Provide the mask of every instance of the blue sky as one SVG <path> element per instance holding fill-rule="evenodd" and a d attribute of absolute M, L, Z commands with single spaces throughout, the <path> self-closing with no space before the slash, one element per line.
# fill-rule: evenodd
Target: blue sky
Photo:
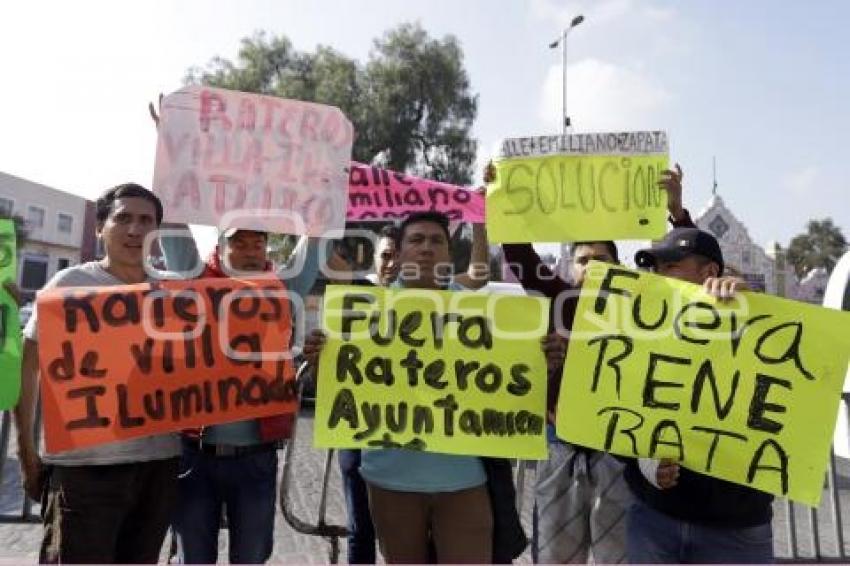
<path fill-rule="evenodd" d="M 717 156 L 719 192 L 760 245 L 774 239 L 785 245 L 810 219 L 831 216 L 850 237 L 850 183 L 843 132 L 850 132 L 850 70 L 845 27 L 850 18 L 850 3 L 839 0 L 804 3 L 785 1 L 534 0 L 509 2 L 442 0 L 424 2 L 356 1 L 141 1 L 101 2 L 78 0 L 71 2 L 6 2 L 0 5 L 0 62 L 5 81 L 0 92 L 0 170 L 92 198 L 106 187 L 131 179 L 150 185 L 156 139 L 145 106 L 159 92 L 176 90 L 189 66 L 206 63 L 214 55 L 234 58 L 241 38 L 258 30 L 287 35 L 300 50 L 325 44 L 362 61 L 367 58 L 373 39 L 402 21 L 419 21 L 432 36 L 456 35 L 463 46 L 473 89 L 481 97 L 475 131 L 483 161 L 505 136 L 557 133 L 561 110 L 561 52 L 547 47 L 573 15 L 583 14 L 586 20 L 569 35 L 568 105 L 575 131 L 667 129 L 671 141 L 671 158 L 685 166 L 686 203 L 697 212 L 711 197 L 711 156 Z"/>

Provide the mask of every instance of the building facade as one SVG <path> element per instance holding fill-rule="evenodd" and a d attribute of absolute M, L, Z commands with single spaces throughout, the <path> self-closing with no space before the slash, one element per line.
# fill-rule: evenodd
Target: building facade
<path fill-rule="evenodd" d="M 95 218 L 95 208 L 94 203 L 82 197 L 8 174 L 0 172 L 0 214 L 7 216 L 20 216 L 26 223 L 27 239 L 22 248 L 18 250 L 17 282 L 26 300 L 33 300 L 36 292 L 58 271 L 67 267 L 94 259 L 96 253 Z"/>
<path fill-rule="evenodd" d="M 772 294 L 786 296 L 786 290 L 782 283 L 787 283 L 784 276 L 784 253 L 776 243 L 767 246 L 771 253 L 753 242 L 745 225 L 737 219 L 727 207 L 721 197 L 715 193 L 704 209 L 699 212 L 694 219 L 695 224 L 701 229 L 714 235 L 720 244 L 728 274 L 743 277 L 753 289 Z M 776 268 L 779 263 L 783 269 Z"/>
<path fill-rule="evenodd" d="M 726 265 L 726 274 L 738 276 L 746 280 L 751 288 L 775 295 L 821 305 L 829 275 L 823 268 L 815 269 L 798 280 L 791 265 L 786 262 L 786 250 L 773 241 L 763 248 L 753 241 L 745 224 L 734 215 L 720 196 L 715 193 L 704 208 L 693 217 L 694 223 L 701 229 L 715 235 L 720 245 Z M 636 249 L 650 246 L 652 242 L 635 242 L 617 242 L 623 264 L 632 266 L 631 259 Z M 568 277 L 570 260 L 569 245 L 565 243 L 561 245 L 561 255 L 557 270 L 563 278 Z"/>
<path fill-rule="evenodd" d="M 745 225 L 733 215 L 719 195 L 714 194 L 707 205 L 694 219 L 698 227 L 713 234 L 720 244 L 729 274 L 743 277 L 753 289 L 780 296 L 815 304 L 821 304 L 829 276 L 825 269 L 819 268 L 811 271 L 798 280 L 791 265 L 786 260 L 786 251 L 777 242 L 769 242 L 764 249 L 752 241 Z"/>

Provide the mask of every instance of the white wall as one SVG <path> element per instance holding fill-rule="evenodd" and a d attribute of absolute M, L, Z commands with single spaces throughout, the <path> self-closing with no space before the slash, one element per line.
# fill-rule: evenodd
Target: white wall
<path fill-rule="evenodd" d="M 71 266 L 80 263 L 80 250 L 84 227 L 86 199 L 66 192 L 0 172 L 0 197 L 14 201 L 12 213 L 27 219 L 29 206 L 35 206 L 44 210 L 44 220 L 41 228 L 28 226 L 28 241 L 18 252 L 18 276 L 20 281 L 24 257 L 31 255 L 48 257 L 47 278 L 51 278 L 57 270 L 59 260 L 63 258 L 69 260 Z M 61 232 L 58 225 L 60 213 L 72 216 L 71 232 Z"/>

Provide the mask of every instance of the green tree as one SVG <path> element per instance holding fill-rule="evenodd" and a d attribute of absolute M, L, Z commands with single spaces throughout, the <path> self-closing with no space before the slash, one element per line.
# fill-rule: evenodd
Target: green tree
<path fill-rule="evenodd" d="M 470 95 L 470 84 L 463 62 L 463 54 L 458 42 L 452 35 L 439 40 L 432 39 L 419 25 L 404 24 L 375 41 L 374 48 L 366 68 L 366 88 L 364 101 L 369 116 L 362 134 L 374 148 L 389 149 L 388 165 L 391 169 L 406 170 L 435 179 L 464 184 L 471 183 L 477 144 L 470 137 L 471 127 L 477 113 L 477 96 Z"/>
<path fill-rule="evenodd" d="M 463 54 L 457 39 L 452 36 L 433 39 L 417 24 L 403 24 L 376 40 L 367 63 L 360 63 L 326 46 L 319 46 L 315 52 L 298 52 L 285 36 L 271 37 L 262 32 L 243 40 L 235 62 L 215 56 L 204 68 L 192 67 L 187 73 L 186 82 L 328 104 L 339 107 L 353 123 L 355 131 L 353 159 L 368 163 L 380 153 L 388 168 L 459 184 L 469 184 L 472 179 L 477 146 L 471 136 L 471 128 L 477 112 L 477 96 L 471 94 L 468 76 L 463 64 Z"/>
<path fill-rule="evenodd" d="M 831 217 L 821 220 L 812 220 L 808 223 L 806 233 L 795 236 L 791 241 L 787 255 L 788 262 L 793 266 L 797 277 L 801 277 L 812 269 L 822 267 L 831 272 L 838 260 L 847 250 L 848 244 L 839 227 L 833 224 Z"/>

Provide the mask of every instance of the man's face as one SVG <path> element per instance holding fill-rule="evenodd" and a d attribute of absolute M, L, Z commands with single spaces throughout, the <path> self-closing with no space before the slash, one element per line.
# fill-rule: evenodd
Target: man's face
<path fill-rule="evenodd" d="M 153 203 L 143 198 L 137 197 L 119 197 L 113 201 L 111 210 L 104 222 L 98 228 L 97 235 L 101 238 L 107 258 L 113 264 L 131 267 L 138 267 L 143 265 L 143 245 L 146 236 L 157 227 L 156 218 L 156 209 Z"/>
<path fill-rule="evenodd" d="M 448 266 L 450 261 L 449 243 L 445 232 L 439 224 L 427 221 L 413 223 L 407 226 L 404 232 L 398 252 L 399 274 L 403 277 L 406 287 L 435 288 L 440 287 L 438 280 L 443 273 L 436 273 L 438 268 Z"/>
<path fill-rule="evenodd" d="M 379 284 L 386 287 L 394 281 L 397 275 L 397 263 L 395 242 L 392 238 L 386 237 L 381 237 L 377 243 L 374 258 L 375 268 Z"/>
<path fill-rule="evenodd" d="M 702 285 L 708 277 L 716 277 L 718 273 L 718 268 L 716 263 L 709 261 L 695 255 L 690 255 L 678 261 L 658 261 L 655 270 L 658 274 L 697 284 Z"/>
<path fill-rule="evenodd" d="M 222 260 L 227 267 L 233 270 L 244 271 L 264 271 L 267 263 L 267 237 L 265 233 L 246 230 L 239 230 L 227 239 L 221 251 Z"/>
<path fill-rule="evenodd" d="M 615 259 L 611 254 L 608 247 L 604 244 L 600 243 L 594 243 L 590 244 L 584 244 L 577 246 L 572 261 L 572 269 L 575 285 L 582 285 L 586 277 L 587 265 L 591 260 L 595 260 L 610 263 L 616 263 Z"/>

